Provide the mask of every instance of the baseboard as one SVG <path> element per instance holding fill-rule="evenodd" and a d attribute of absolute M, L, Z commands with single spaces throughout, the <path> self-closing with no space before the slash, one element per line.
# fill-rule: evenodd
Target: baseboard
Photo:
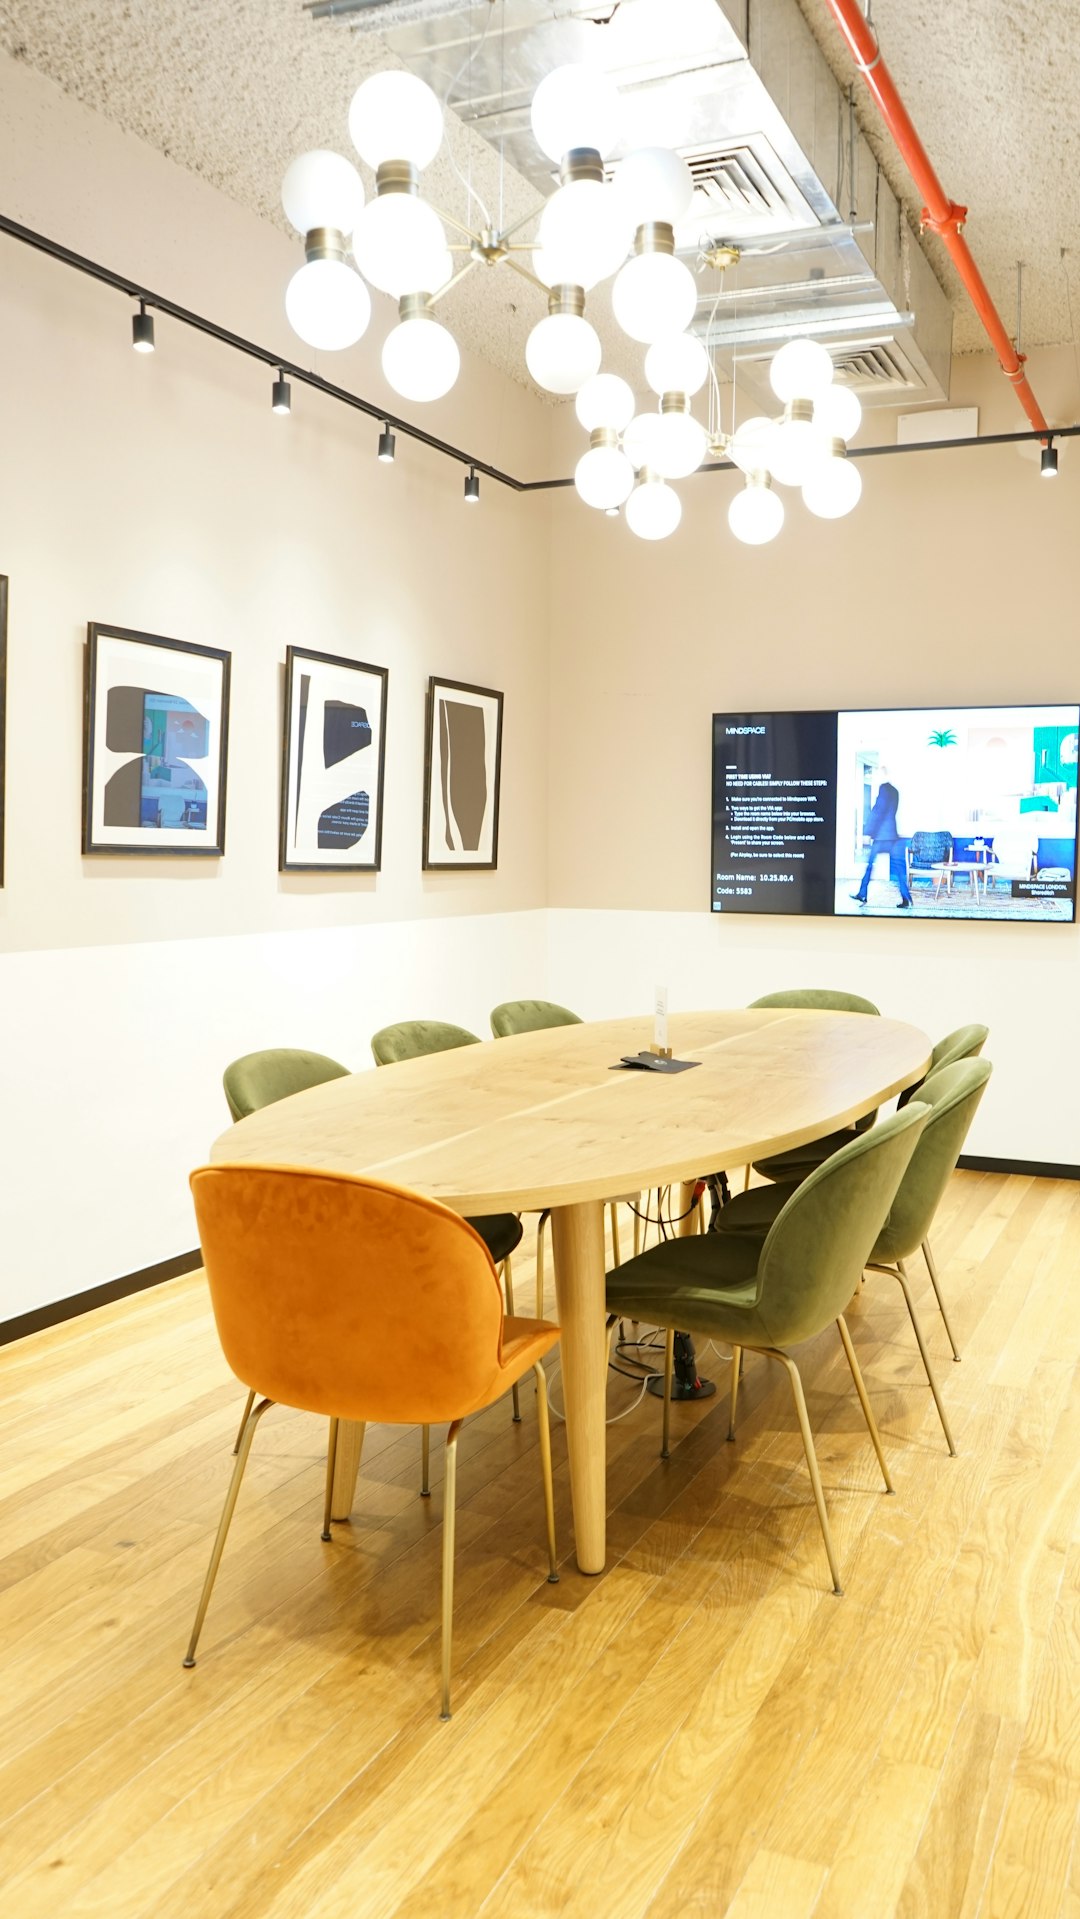
<path fill-rule="evenodd" d="M 201 1265 L 201 1252 L 197 1249 L 103 1284 L 80 1293 L 48 1304 L 0 1324 L 0 1345 L 4 1345 L 55 1325 L 81 1316 L 99 1307 L 148 1289 L 195 1270 Z"/>
<path fill-rule="evenodd" d="M 1064 1180 L 1080 1180 L 1080 1166 L 1071 1164 L 1033 1161 L 966 1155 L 961 1155 L 958 1162 L 960 1169 Z"/>

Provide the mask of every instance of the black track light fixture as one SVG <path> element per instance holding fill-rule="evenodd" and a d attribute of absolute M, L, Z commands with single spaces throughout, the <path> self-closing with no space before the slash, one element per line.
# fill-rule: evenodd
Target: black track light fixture
<path fill-rule="evenodd" d="M 464 483 L 464 496 L 466 503 L 475 504 L 479 502 L 480 496 L 480 480 L 475 467 L 471 467 Z"/>
<path fill-rule="evenodd" d="M 1050 438 L 1042 448 L 1040 463 L 1040 474 L 1042 478 L 1058 477 L 1058 451 Z"/>
<path fill-rule="evenodd" d="M 391 464 L 395 462 L 396 439 L 387 422 L 383 427 L 379 436 L 377 456 L 380 462 Z"/>
<path fill-rule="evenodd" d="M 154 328 L 153 317 L 146 311 L 146 302 L 140 299 L 140 311 L 132 317 L 133 347 L 135 351 L 145 354 L 153 353 L 155 349 Z"/>
<path fill-rule="evenodd" d="M 273 412 L 280 415 L 288 415 L 291 411 L 291 386 L 280 369 L 273 383 L 271 407 Z"/>

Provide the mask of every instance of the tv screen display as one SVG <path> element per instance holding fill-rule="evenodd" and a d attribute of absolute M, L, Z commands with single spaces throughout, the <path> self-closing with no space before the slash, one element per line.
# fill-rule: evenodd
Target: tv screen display
<path fill-rule="evenodd" d="M 1077 783 L 1080 705 L 722 714 L 713 716 L 713 804 L 711 906 L 713 911 L 871 917 L 1072 922 L 1076 919 Z"/>

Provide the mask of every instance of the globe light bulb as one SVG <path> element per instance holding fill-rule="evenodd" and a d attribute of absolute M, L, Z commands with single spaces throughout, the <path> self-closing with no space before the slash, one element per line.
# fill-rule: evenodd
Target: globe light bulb
<path fill-rule="evenodd" d="M 809 414 L 809 403 L 796 401 L 788 403 L 783 420 L 777 424 L 767 449 L 767 468 L 773 479 L 784 485 L 801 486 L 815 465 L 827 456 L 830 444 L 818 431 L 809 417 L 800 417 L 800 408 Z"/>
<path fill-rule="evenodd" d="M 362 159 L 374 170 L 392 160 L 407 161 L 421 171 L 436 157 L 443 139 L 443 109 L 434 91 L 416 75 L 403 71 L 386 71 L 369 76 L 356 91 L 349 110 L 349 133 Z"/>
<path fill-rule="evenodd" d="M 446 283 L 453 270 L 443 227 L 433 208 L 414 194 L 403 192 L 382 193 L 362 209 L 353 232 L 352 249 L 360 270 L 372 286 L 397 298 L 418 289 L 433 293 Z"/>
<path fill-rule="evenodd" d="M 612 291 L 613 310 L 620 327 L 631 338 L 643 344 L 652 344 L 671 334 L 683 332 L 692 320 L 697 302 L 696 284 L 688 267 L 671 253 L 647 251 L 636 255 L 625 263 L 616 276 Z"/>
<path fill-rule="evenodd" d="M 455 384 L 460 368 L 460 351 L 451 333 L 434 318 L 416 296 L 418 303 L 412 311 L 409 297 L 402 301 L 403 317 L 386 338 L 382 351 L 382 368 L 387 381 L 396 393 L 407 400 L 423 404 L 444 397 Z"/>
<path fill-rule="evenodd" d="M 708 439 L 704 427 L 687 411 L 666 411 L 658 416 L 649 457 L 649 465 L 665 479 L 672 480 L 688 477 L 700 467 L 707 451 Z"/>
<path fill-rule="evenodd" d="M 630 250 L 634 233 L 623 218 L 610 188 L 598 180 L 585 178 L 572 180 L 558 189 L 545 204 L 539 225 L 533 264 L 538 278 L 546 285 L 577 284 L 587 291 L 618 270 Z"/>
<path fill-rule="evenodd" d="M 607 75 L 579 63 L 554 69 L 540 83 L 533 97 L 530 115 L 533 135 L 542 152 L 556 163 L 574 149 L 592 149 L 605 157 L 618 142 L 622 114 L 618 90 Z"/>
<path fill-rule="evenodd" d="M 654 542 L 669 537 L 677 528 L 681 520 L 682 510 L 680 498 L 665 481 L 646 472 L 627 500 L 625 510 L 628 526 L 640 538 Z"/>
<path fill-rule="evenodd" d="M 635 467 L 640 470 L 651 466 L 653 453 L 660 430 L 660 415 L 654 411 L 636 414 L 624 431 L 623 438 L 624 449 Z"/>
<path fill-rule="evenodd" d="M 662 222 L 675 226 L 687 216 L 693 197 L 693 178 L 685 160 L 678 154 L 666 148 L 650 147 L 635 150 L 619 162 L 614 175 L 613 192 L 622 206 L 628 223 L 635 229 L 645 222 Z"/>
<path fill-rule="evenodd" d="M 371 302 L 367 287 L 354 269 L 341 259 L 314 259 L 301 266 L 289 282 L 285 297 L 286 314 L 293 329 L 306 344 L 318 350 L 337 351 L 355 344 L 365 332 L 371 318 Z"/>
<path fill-rule="evenodd" d="M 784 403 L 798 399 L 816 400 L 833 381 L 833 362 L 826 349 L 812 340 L 800 338 L 788 341 L 774 356 L 770 369 L 770 383 L 775 394 Z"/>
<path fill-rule="evenodd" d="M 744 473 L 766 472 L 769 468 L 769 455 L 777 428 L 773 420 L 764 416 L 751 416 L 739 425 L 728 447 L 728 456 Z"/>
<path fill-rule="evenodd" d="M 681 333 L 658 340 L 649 349 L 646 355 L 644 369 L 647 383 L 656 394 L 680 393 L 692 396 L 700 390 L 708 376 L 709 368 L 708 354 L 701 340 L 693 334 Z"/>
<path fill-rule="evenodd" d="M 528 369 L 535 382 L 546 391 L 559 395 L 574 395 L 599 369 L 602 357 L 601 342 L 591 324 L 582 317 L 572 312 L 555 312 L 540 320 L 532 330 L 526 343 L 525 356 Z"/>
<path fill-rule="evenodd" d="M 785 515 L 783 502 L 771 488 L 766 476 L 756 475 L 748 478 L 744 488 L 733 496 L 728 509 L 728 523 L 731 531 L 743 544 L 762 545 L 774 539 L 782 527 Z"/>
<path fill-rule="evenodd" d="M 621 435 L 633 419 L 635 402 L 632 390 L 626 381 L 617 375 L 598 373 L 583 385 L 576 396 L 575 410 L 580 424 L 589 433 L 602 428 L 607 428 Z"/>
<path fill-rule="evenodd" d="M 293 228 L 304 235 L 318 228 L 336 229 L 346 236 L 351 234 L 364 203 L 364 185 L 354 165 L 340 154 L 327 150 L 313 150 L 294 158 L 284 177 L 281 194 L 283 209 Z"/>
<path fill-rule="evenodd" d="M 849 443 L 858 430 L 862 417 L 862 406 L 855 392 L 850 388 L 834 384 L 827 387 L 824 392 L 814 399 L 813 425 L 830 439 L 837 438 Z"/>
<path fill-rule="evenodd" d="M 635 478 L 633 465 L 624 452 L 615 445 L 602 443 L 591 447 L 580 457 L 575 470 L 575 485 L 582 500 L 591 507 L 608 512 L 618 508 L 627 500 L 634 488 Z"/>
<path fill-rule="evenodd" d="M 858 467 L 844 455 L 841 441 L 835 443 L 842 449 L 819 461 L 812 469 L 802 486 L 802 497 L 807 508 L 818 517 L 832 519 L 843 517 L 854 509 L 860 499 L 862 490 L 862 478 Z"/>

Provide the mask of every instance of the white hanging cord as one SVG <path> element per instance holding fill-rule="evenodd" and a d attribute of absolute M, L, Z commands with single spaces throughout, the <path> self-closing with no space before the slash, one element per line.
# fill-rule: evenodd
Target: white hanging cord
<path fill-rule="evenodd" d="M 469 8 L 469 51 L 445 90 L 442 103 L 445 112 L 455 87 L 483 48 L 495 10 L 488 0 L 487 17 L 481 34 L 474 47 L 472 40 L 472 7 Z M 444 145 L 453 170 L 468 197 L 467 204 L 475 201 L 483 217 L 484 226 L 490 228 L 492 224 L 489 211 L 481 195 L 473 186 L 471 180 L 472 156 L 472 136 L 467 135 L 470 141 L 469 154 L 470 177 L 466 178 L 456 160 L 444 122 Z"/>

